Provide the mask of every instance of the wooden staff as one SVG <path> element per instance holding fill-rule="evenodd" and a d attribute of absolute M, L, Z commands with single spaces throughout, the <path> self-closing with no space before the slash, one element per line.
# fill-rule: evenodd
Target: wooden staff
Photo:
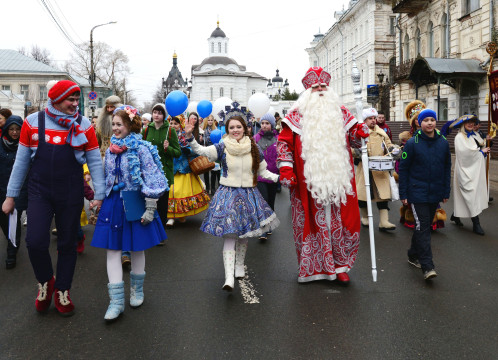
<path fill-rule="evenodd" d="M 489 134 L 491 129 L 491 125 L 492 119 L 491 114 L 493 101 L 492 100 L 491 89 L 489 85 L 489 77 L 491 74 L 493 67 L 493 62 L 495 54 L 497 51 L 497 45 L 493 42 L 489 42 L 486 49 L 487 52 L 490 56 L 490 61 L 487 74 L 488 78 L 488 86 L 489 90 L 488 95 L 488 123 L 487 134 Z M 491 152 L 489 152 L 486 161 L 486 182 L 488 189 L 489 193 L 489 182 L 488 178 L 489 174 L 489 163 Z M 486 139 L 486 146 L 489 147 L 490 145 L 490 140 Z"/>

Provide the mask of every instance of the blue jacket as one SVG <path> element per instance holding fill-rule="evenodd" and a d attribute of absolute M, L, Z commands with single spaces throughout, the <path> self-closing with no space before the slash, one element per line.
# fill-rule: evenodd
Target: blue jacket
<path fill-rule="evenodd" d="M 436 129 L 433 139 L 429 137 L 419 129 L 410 140 L 404 146 L 399 169 L 399 187 L 400 199 L 407 199 L 409 203 L 436 203 L 449 198 L 450 194 L 451 170 L 451 155 L 448 142 Z"/>

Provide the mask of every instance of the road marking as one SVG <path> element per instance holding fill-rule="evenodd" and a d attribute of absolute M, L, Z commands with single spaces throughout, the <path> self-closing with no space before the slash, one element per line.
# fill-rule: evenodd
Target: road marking
<path fill-rule="evenodd" d="M 244 302 L 248 304 L 258 304 L 260 303 L 259 298 L 256 294 L 257 294 L 257 292 L 248 275 L 248 270 L 246 265 L 244 265 L 245 273 L 245 277 L 242 279 L 238 280 L 241 291 L 241 293 L 244 299 Z"/>

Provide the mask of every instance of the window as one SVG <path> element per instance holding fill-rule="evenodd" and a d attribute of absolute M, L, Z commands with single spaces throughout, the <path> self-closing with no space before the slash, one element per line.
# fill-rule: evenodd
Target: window
<path fill-rule="evenodd" d="M 233 88 L 231 88 L 230 91 L 230 98 L 233 99 Z"/>
<path fill-rule="evenodd" d="M 227 48 L 227 43 L 225 43 L 225 53 L 227 54 L 228 53 Z"/>
<path fill-rule="evenodd" d="M 256 92 L 256 90 L 252 90 L 252 94 L 253 96 Z"/>
<path fill-rule="evenodd" d="M 440 56 L 441 58 L 445 58 L 448 57 L 449 53 L 448 48 L 449 50 L 448 41 L 448 32 L 449 30 L 447 24 L 447 14 L 443 14 L 441 21 L 442 30 L 441 33 L 442 38 L 441 41 L 441 50 L 442 52 Z"/>
<path fill-rule="evenodd" d="M 220 93 L 219 91 L 220 95 L 220 97 L 223 97 L 224 95 L 224 90 L 222 86 L 220 89 Z"/>
<path fill-rule="evenodd" d="M 318 64 L 317 60 L 314 60 L 313 62 L 313 66 L 316 67 L 318 66 Z"/>
<path fill-rule="evenodd" d="M 29 90 L 29 85 L 20 85 L 20 92 L 23 96 L 25 100 L 28 98 Z"/>
<path fill-rule="evenodd" d="M 421 49 L 421 42 L 420 29 L 417 29 L 415 35 L 415 41 L 416 51 L 416 55 L 420 55 Z"/>
<path fill-rule="evenodd" d="M 434 42 L 433 23 L 431 22 L 429 22 L 428 29 L 428 57 L 434 57 Z"/>
<path fill-rule="evenodd" d="M 99 96 L 98 99 L 98 108 L 103 108 L 104 106 L 104 100 L 103 96 Z"/>
<path fill-rule="evenodd" d="M 47 89 L 45 85 L 39 85 L 39 100 L 43 101 L 47 100 Z"/>
<path fill-rule="evenodd" d="M 439 114 L 440 118 L 439 117 L 438 121 L 445 122 L 448 120 L 448 99 L 441 99 L 440 102 L 439 106 L 440 106 L 439 110 Z"/>
<path fill-rule="evenodd" d="M 463 7 L 464 13 L 461 15 L 465 15 L 470 13 L 480 8 L 480 1 L 478 0 L 464 0 L 464 4 Z"/>
<path fill-rule="evenodd" d="M 221 42 L 218 42 L 218 53 L 221 53 Z"/>
<path fill-rule="evenodd" d="M 8 91 L 12 90 L 11 89 L 10 85 L 2 85 L 2 90 Z"/>
<path fill-rule="evenodd" d="M 393 81 L 394 77 L 394 71 L 396 67 L 396 58 L 394 56 L 390 59 L 389 64 L 389 78 L 391 82 Z"/>
<path fill-rule="evenodd" d="M 212 42 L 211 45 L 211 53 L 214 53 L 214 42 Z"/>
<path fill-rule="evenodd" d="M 210 100 L 213 101 L 213 89 L 211 86 L 210 91 Z"/>
<path fill-rule="evenodd" d="M 409 39 L 408 34 L 405 34 L 404 42 L 404 46 L 403 50 L 404 54 L 404 60 L 405 62 L 409 60 L 410 59 L 409 50 Z"/>
<path fill-rule="evenodd" d="M 396 29 L 396 17 L 392 16 L 391 15 L 389 22 L 389 34 L 391 35 L 395 35 Z"/>

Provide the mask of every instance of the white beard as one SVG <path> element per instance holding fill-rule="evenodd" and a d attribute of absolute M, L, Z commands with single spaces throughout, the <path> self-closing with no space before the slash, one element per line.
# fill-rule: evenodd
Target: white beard
<path fill-rule="evenodd" d="M 112 113 L 108 113 L 104 107 L 99 115 L 97 119 L 96 126 L 96 128 L 99 132 L 101 136 L 105 138 L 109 138 L 113 135 L 112 128 Z"/>
<path fill-rule="evenodd" d="M 325 91 L 312 93 L 310 88 L 303 93 L 296 103 L 302 116 L 301 122 L 302 128 L 302 152 L 301 156 L 304 161 L 304 174 L 307 188 L 318 203 L 325 205 L 334 204 L 338 206 L 346 203 L 346 195 L 354 194 L 351 182 L 353 173 L 350 161 L 350 151 L 346 145 L 346 134 L 344 128 L 344 122 L 337 95 L 329 88 Z"/>

